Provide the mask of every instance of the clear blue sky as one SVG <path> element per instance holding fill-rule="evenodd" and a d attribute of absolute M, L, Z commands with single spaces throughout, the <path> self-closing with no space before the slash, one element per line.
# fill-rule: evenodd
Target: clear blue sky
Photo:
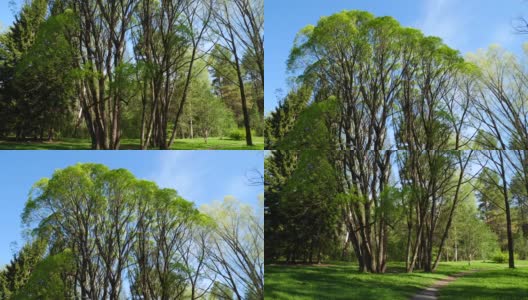
<path fill-rule="evenodd" d="M 14 19 L 13 8 L 16 12 L 16 8 L 19 7 L 19 3 L 22 3 L 22 0 L 15 0 L 15 4 L 14 8 L 10 3 L 9 4 L 10 0 L 0 0 L 0 32 L 4 31 L 5 30 L 13 23 Z"/>
<path fill-rule="evenodd" d="M 241 201 L 252 204 L 256 206 L 258 196 L 263 193 L 263 186 L 249 186 L 247 176 L 251 176 L 255 169 L 263 174 L 263 151 L 171 151 L 165 152 L 153 151 L 20 151 L 0 151 L 0 268 L 10 260 L 13 254 L 11 244 L 17 242 L 16 250 L 23 244 L 22 233 L 23 228 L 20 221 L 20 217 L 31 186 L 41 178 L 51 176 L 54 170 L 66 167 L 79 162 L 92 162 L 105 164 L 111 168 L 125 168 L 131 171 L 136 177 L 156 181 L 160 186 L 174 188 L 186 199 L 195 202 L 197 206 L 209 203 L 215 200 L 221 200 L 228 195 L 232 195 Z"/>
<path fill-rule="evenodd" d="M 326 16 L 344 10 L 366 10 L 377 16 L 389 15 L 395 18 L 403 25 L 420 29 L 427 34 L 441 37 L 449 45 L 462 53 L 473 52 L 480 48 L 487 48 L 490 44 L 497 43 L 511 51 L 521 53 L 522 43 L 528 40 L 528 36 L 520 36 L 514 33 L 512 27 L 512 22 L 522 16 L 528 17 L 528 1 L 523 0 L 375 0 L 265 0 L 265 28 L 266 32 L 265 45 L 265 108 L 266 114 L 277 105 L 277 94 L 285 95 L 287 91 L 287 78 L 285 62 L 295 36 L 300 29 L 309 24 L 315 24 L 321 16 Z M 277 93 L 277 89 L 281 89 L 282 93 Z"/>

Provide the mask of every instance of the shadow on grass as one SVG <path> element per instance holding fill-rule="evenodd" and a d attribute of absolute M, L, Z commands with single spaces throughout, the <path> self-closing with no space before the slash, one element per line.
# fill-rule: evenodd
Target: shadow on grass
<path fill-rule="evenodd" d="M 426 273 L 418 271 L 411 273 L 405 273 L 404 263 L 395 263 L 390 266 L 385 274 L 366 274 L 358 272 L 357 265 L 351 264 L 329 263 L 325 265 L 267 265 L 265 272 L 265 292 L 266 299 L 294 299 L 298 300 L 319 299 L 392 299 L 397 300 L 410 298 L 419 291 L 450 275 L 467 270 L 480 269 L 478 273 L 471 273 L 459 278 L 440 290 L 441 299 L 528 299 L 528 268 L 508 269 L 503 265 L 494 265 L 477 262 L 470 265 L 462 263 L 441 263 L 436 273 Z"/>
<path fill-rule="evenodd" d="M 334 266 L 330 267 L 307 266 L 303 268 L 299 267 L 274 266 L 265 268 L 267 276 L 273 280 L 266 280 L 265 284 L 266 298 L 273 299 L 407 299 L 419 290 L 444 276 L 440 275 L 429 274 L 425 277 L 419 274 L 394 273 L 405 269 L 400 267 L 392 267 L 393 273 L 380 274 L 361 274 L 353 267 Z"/>

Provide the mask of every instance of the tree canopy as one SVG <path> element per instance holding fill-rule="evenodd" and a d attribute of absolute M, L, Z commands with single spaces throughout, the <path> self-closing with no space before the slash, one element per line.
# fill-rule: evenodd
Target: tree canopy
<path fill-rule="evenodd" d="M 104 165 L 87 163 L 79 164 L 55 171 L 51 178 L 45 178 L 35 183 L 21 218 L 30 233 L 27 242 L 4 271 L 0 271 L 0 299 L 121 299 L 125 294 L 135 299 L 198 299 L 220 297 L 229 297 L 239 299 L 263 299 L 263 221 L 261 215 L 253 207 L 230 197 L 211 206 L 196 208 L 194 204 L 184 199 L 173 189 L 160 188 L 153 182 L 138 179 L 125 169 L 110 169 Z"/>

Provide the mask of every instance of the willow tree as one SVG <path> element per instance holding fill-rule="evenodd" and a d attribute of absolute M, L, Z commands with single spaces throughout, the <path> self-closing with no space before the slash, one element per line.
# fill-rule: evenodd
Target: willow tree
<path fill-rule="evenodd" d="M 466 77 L 464 72 L 470 72 L 469 68 L 456 51 L 443 44 L 439 38 L 427 37 L 411 30 L 406 30 L 404 38 L 407 44 L 404 48 L 403 63 L 404 67 L 401 87 L 399 91 L 398 108 L 394 119 L 395 139 L 398 149 L 408 150 L 400 153 L 400 177 L 404 188 L 408 191 L 407 214 L 407 271 L 412 272 L 416 266 L 430 272 L 436 268 L 440 254 L 445 244 L 457 206 L 469 194 L 462 188 L 468 181 L 467 171 L 473 152 L 449 151 L 445 150 L 459 150 L 468 145 L 464 130 L 468 126 L 466 118 L 472 93 L 472 82 Z M 445 217 L 447 221 L 444 228 L 439 228 L 439 220 Z M 439 249 L 435 258 L 433 249 Z"/>
<path fill-rule="evenodd" d="M 386 265 L 387 222 L 383 213 L 378 213 L 381 203 L 381 196 L 389 183 L 391 160 L 391 151 L 382 151 L 388 148 L 388 136 L 389 122 L 400 82 L 399 60 L 402 49 L 400 39 L 402 28 L 393 18 L 387 17 L 376 18 L 368 12 L 352 11 L 346 11 L 320 19 L 316 26 L 308 26 L 301 30 L 297 37 L 289 59 L 289 68 L 294 71 L 300 70 L 302 81 L 313 88 L 312 96 L 315 103 L 333 102 L 333 123 L 328 123 L 327 127 L 337 141 L 335 145 L 317 145 L 320 147 L 343 150 L 339 163 L 344 183 L 341 189 L 346 196 L 345 214 L 352 243 L 362 271 L 377 272 L 384 272 Z M 364 199 L 357 202 L 353 199 Z"/>
<path fill-rule="evenodd" d="M 50 255 L 71 252 L 71 267 L 63 283 L 69 293 L 83 299 L 118 299 L 126 286 L 126 274 L 130 275 L 131 281 L 129 285 L 134 295 L 147 299 L 180 299 L 190 283 L 186 271 L 194 266 L 185 264 L 180 252 L 188 243 L 194 243 L 189 237 L 192 226 L 199 226 L 202 217 L 192 203 L 181 198 L 174 190 L 158 188 L 154 183 L 138 180 L 129 172 L 123 169 L 111 170 L 100 164 L 79 164 L 61 170 L 57 170 L 50 179 L 44 179 L 36 183 L 24 211 L 23 220 L 37 236 L 45 234 L 50 242 L 46 246 Z M 199 275 L 193 278 L 203 278 L 204 270 L 202 267 Z M 208 291 L 207 287 L 199 293 Z M 199 284 L 195 280 L 193 286 Z"/>
<path fill-rule="evenodd" d="M 191 271 L 191 265 L 185 265 L 185 260 L 180 252 L 189 242 L 191 232 L 189 225 L 201 216 L 192 204 L 180 197 L 173 189 L 152 189 L 152 185 L 145 182 L 147 189 L 141 193 L 145 197 L 138 208 L 139 221 L 135 229 L 138 233 L 137 242 L 132 252 L 136 265 L 133 269 L 133 286 L 134 294 L 145 299 L 181 299 L 188 286 L 188 277 L 186 273 Z M 194 287 L 193 292 L 197 292 Z"/>
<path fill-rule="evenodd" d="M 80 61 L 78 67 L 82 71 L 78 85 L 80 103 L 83 110 L 84 119 L 92 140 L 92 148 L 97 149 L 118 149 L 120 145 L 121 132 L 120 127 L 123 105 L 126 100 L 123 96 L 125 92 L 117 82 L 119 78 L 117 71 L 126 61 L 127 38 L 132 23 L 133 13 L 138 2 L 137 0 L 113 1 L 91 0 L 87 1 L 73 1 L 73 8 L 78 14 L 79 32 L 76 38 L 71 41 L 79 49 Z"/>
<path fill-rule="evenodd" d="M 298 33 L 287 65 L 302 84 L 311 88 L 310 94 L 305 96 L 310 102 L 297 119 L 290 133 L 275 144 L 280 148 L 289 145 L 319 149 L 341 150 L 336 166 L 341 169 L 345 217 L 352 243 L 362 271 L 384 272 L 386 265 L 386 248 L 390 215 L 385 213 L 385 195 L 391 191 L 391 168 L 394 162 L 392 149 L 408 150 L 409 154 L 405 156 L 405 184 L 420 185 L 424 192 L 409 210 L 419 210 L 418 222 L 411 225 L 416 226 L 418 236 L 408 243 L 414 246 L 411 262 L 419 256 L 425 269 L 431 271 L 439 258 L 433 258 L 433 235 L 440 231 L 440 249 L 450 229 L 450 222 L 441 231 L 436 228 L 441 204 L 440 197 L 447 197 L 447 191 L 456 190 L 455 200 L 447 211 L 450 220 L 459 200 L 461 187 L 467 180 L 465 171 L 472 156 L 461 153 L 454 155 L 435 150 L 458 150 L 468 146 L 470 138 L 466 136 L 468 113 L 475 83 L 463 75 L 470 69 L 456 51 L 448 47 L 438 38 L 425 36 L 417 30 L 402 27 L 392 17 L 375 17 L 369 13 L 358 11 L 344 11 L 321 19 L 316 25 L 307 26 Z M 303 116 L 314 122 L 303 122 Z M 427 170 L 420 170 L 424 164 L 429 166 Z"/>

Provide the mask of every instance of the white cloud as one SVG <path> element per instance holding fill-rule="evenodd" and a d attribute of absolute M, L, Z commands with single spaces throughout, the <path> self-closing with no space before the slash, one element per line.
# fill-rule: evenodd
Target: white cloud
<path fill-rule="evenodd" d="M 168 188 L 172 188 L 178 191 L 179 194 L 190 200 L 196 199 L 199 195 L 197 192 L 196 183 L 199 182 L 200 177 L 207 172 L 207 167 L 199 162 L 192 159 L 192 152 L 188 151 L 171 151 L 167 152 L 160 152 L 157 166 L 153 166 L 154 171 L 152 173 L 149 177 L 149 179 L 154 181 L 161 187 Z"/>
<path fill-rule="evenodd" d="M 197 153 L 193 151 L 170 151 L 168 152 L 160 152 L 157 162 L 152 165 L 152 172 L 148 175 L 147 179 L 155 181 L 160 187 L 176 189 L 180 195 L 186 199 L 194 202 L 199 206 L 206 203 L 210 203 L 214 200 L 222 201 L 225 196 L 231 195 L 242 202 L 254 205 L 258 203 L 258 195 L 263 192 L 262 186 L 255 186 L 250 184 L 249 178 L 254 177 L 253 170 L 256 166 L 248 166 L 247 170 L 243 167 L 233 175 L 233 172 L 224 172 L 219 165 L 211 162 L 211 160 L 218 159 L 222 159 L 221 156 L 209 156 L 215 153 L 210 151 L 208 155 L 196 155 Z M 264 154 L 260 153 L 257 155 L 261 156 Z"/>
<path fill-rule="evenodd" d="M 458 41 L 460 34 L 461 25 L 463 19 L 459 18 L 455 13 L 457 11 L 457 7 L 455 7 L 461 3 L 454 0 L 426 0 L 424 6 L 424 13 L 423 17 L 419 19 L 417 27 L 422 29 L 425 34 L 430 35 L 441 37 L 447 44 L 452 44 Z"/>

